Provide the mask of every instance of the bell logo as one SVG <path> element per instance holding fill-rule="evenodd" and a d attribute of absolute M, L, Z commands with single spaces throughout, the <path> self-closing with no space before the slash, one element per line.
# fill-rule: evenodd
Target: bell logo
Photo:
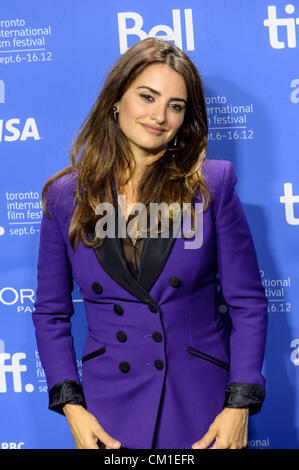
<path fill-rule="evenodd" d="M 135 12 L 124 12 L 118 13 L 118 24 L 119 34 L 120 52 L 121 54 L 125 53 L 128 48 L 128 43 L 127 39 L 129 35 L 139 36 L 140 40 L 150 37 L 155 37 L 169 41 L 174 41 L 175 45 L 181 49 L 183 48 L 182 37 L 181 12 L 179 9 L 172 9 L 173 28 L 166 25 L 159 25 L 152 27 L 147 34 L 142 28 L 143 26 L 143 19 L 141 15 Z M 187 50 L 194 50 L 194 41 L 193 26 L 192 9 L 184 9 L 185 26 L 186 36 L 186 46 Z M 134 23 L 132 27 L 127 26 L 127 20 L 133 20 Z M 165 33 L 161 35 L 158 33 Z"/>
<path fill-rule="evenodd" d="M 278 27 L 286 27 L 287 43 L 288 48 L 296 48 L 296 24 L 299 25 L 299 17 L 295 18 L 277 18 L 276 8 L 275 4 L 270 6 L 268 6 L 268 18 L 264 20 L 264 26 L 269 27 L 269 37 L 270 45 L 275 49 L 281 49 L 285 48 L 285 42 L 278 39 Z M 285 11 L 288 15 L 292 15 L 295 11 L 294 5 L 290 4 L 285 6 Z"/>

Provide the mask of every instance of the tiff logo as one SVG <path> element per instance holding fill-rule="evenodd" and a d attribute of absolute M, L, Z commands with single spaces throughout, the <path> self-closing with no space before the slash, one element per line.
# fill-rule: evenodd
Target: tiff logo
<path fill-rule="evenodd" d="M 269 35 L 270 45 L 275 49 L 281 49 L 285 48 L 285 42 L 279 40 L 278 35 L 278 27 L 286 27 L 287 43 L 288 48 L 296 48 L 296 24 L 299 24 L 299 17 L 295 18 L 277 18 L 276 5 L 272 5 L 268 7 L 268 18 L 264 20 L 264 26 L 269 27 Z M 292 15 L 295 11 L 295 8 L 293 4 L 289 4 L 285 6 L 285 11 L 288 15 Z"/>
<path fill-rule="evenodd" d="M 4 81 L 0 79 L 0 103 L 5 103 L 5 86 Z"/>
<path fill-rule="evenodd" d="M 173 27 L 172 28 L 166 25 L 157 25 L 151 28 L 147 34 L 142 28 L 143 26 L 143 17 L 139 14 L 135 12 L 124 12 L 118 13 L 118 24 L 119 34 L 120 52 L 121 54 L 125 53 L 128 48 L 128 43 L 127 39 L 129 35 L 139 36 L 140 40 L 150 37 L 155 37 L 169 41 L 174 41 L 175 45 L 182 49 L 183 47 L 182 38 L 182 34 L 181 11 L 178 9 L 173 9 L 172 12 Z M 184 9 L 186 44 L 187 50 L 194 50 L 194 37 L 193 26 L 192 9 Z M 133 20 L 133 26 L 129 27 L 127 24 L 127 20 Z"/>
<path fill-rule="evenodd" d="M 296 218 L 294 214 L 294 203 L 299 203 L 299 196 L 293 195 L 293 190 L 292 183 L 285 183 L 284 186 L 284 196 L 280 196 L 280 202 L 284 204 L 285 204 L 285 210 L 286 220 L 288 224 L 293 225 L 299 225 L 299 218 Z"/>
<path fill-rule="evenodd" d="M 6 379 L 7 373 L 12 373 L 13 383 L 13 387 L 15 392 L 22 392 L 22 388 L 21 373 L 27 371 L 27 365 L 19 363 L 22 359 L 26 359 L 26 354 L 21 352 L 12 355 L 8 353 L 2 352 L 4 353 L 0 353 L 0 393 L 7 393 L 7 384 Z M 5 361 L 10 361 L 10 363 L 6 364 Z"/>

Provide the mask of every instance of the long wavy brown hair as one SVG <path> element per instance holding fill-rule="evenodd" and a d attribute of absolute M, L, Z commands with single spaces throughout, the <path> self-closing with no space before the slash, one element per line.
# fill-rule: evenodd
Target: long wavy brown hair
<path fill-rule="evenodd" d="M 101 240 L 96 237 L 90 242 L 85 236 L 96 224 L 100 217 L 94 213 L 99 202 L 113 202 L 111 183 L 115 181 L 116 187 L 122 187 L 132 176 L 135 166 L 135 161 L 126 138 L 113 114 L 113 105 L 118 102 L 135 78 L 148 66 L 155 63 L 164 63 L 183 76 L 187 90 L 187 104 L 183 123 L 177 134 L 177 147 L 170 142 L 164 154 L 145 169 L 138 187 L 138 200 L 148 209 L 154 193 L 157 203 L 163 202 L 169 205 L 175 202 L 180 204 L 192 202 L 198 188 L 203 202 L 202 211 L 206 210 L 210 202 L 210 194 L 201 172 L 202 165 L 207 151 L 208 124 L 203 85 L 197 69 L 188 56 L 180 49 L 167 41 L 155 38 L 148 38 L 134 44 L 116 63 L 109 74 L 97 99 L 72 141 L 70 153 L 71 165 L 63 169 L 49 178 L 42 191 L 42 204 L 47 216 L 46 195 L 49 185 L 58 178 L 74 171 L 77 175 L 77 187 L 74 196 L 76 205 L 69 228 L 69 241 L 73 251 L 79 241 L 90 248 L 100 244 Z M 191 214 L 192 228 L 196 225 L 194 209 L 191 205 Z M 130 175 L 124 182 L 125 171 Z"/>

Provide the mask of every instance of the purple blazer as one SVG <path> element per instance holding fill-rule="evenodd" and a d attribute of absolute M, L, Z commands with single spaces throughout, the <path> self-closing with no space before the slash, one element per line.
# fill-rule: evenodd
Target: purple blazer
<path fill-rule="evenodd" d="M 63 414 L 62 407 L 66 402 L 82 404 L 95 416 L 106 431 L 128 448 L 190 449 L 192 444 L 203 436 L 216 416 L 225 407 L 249 407 L 251 415 L 259 411 L 264 398 L 265 379 L 261 372 L 264 356 L 267 325 L 267 300 L 261 279 L 252 236 L 238 196 L 234 189 L 237 180 L 232 162 L 209 159 L 205 159 L 202 170 L 211 193 L 212 203 L 203 215 L 203 243 L 199 249 L 184 249 L 184 238 L 146 238 L 142 254 L 140 270 L 136 280 L 130 273 L 122 253 L 120 238 L 106 238 L 103 246 L 94 249 L 86 247 L 80 241 L 73 253 L 68 240 L 68 229 L 74 209 L 74 192 L 77 186 L 75 173 L 60 178 L 50 185 L 48 192 L 48 209 L 52 219 L 43 214 L 41 225 L 38 266 L 38 283 L 33 315 L 38 349 L 47 380 L 49 392 L 49 408 Z M 74 311 L 71 294 L 74 279 L 84 300 L 88 329 L 82 360 L 82 385 L 79 378 L 70 327 L 70 318 Z M 223 295 L 228 306 L 232 329 L 229 335 L 216 306 L 218 272 Z M 195 202 L 201 201 L 199 192 Z"/>

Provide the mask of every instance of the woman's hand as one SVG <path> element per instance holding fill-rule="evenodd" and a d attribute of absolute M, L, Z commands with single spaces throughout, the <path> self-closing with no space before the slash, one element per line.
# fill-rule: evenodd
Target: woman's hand
<path fill-rule="evenodd" d="M 67 419 L 74 438 L 76 449 L 100 449 L 96 442 L 99 440 L 106 445 L 106 449 L 117 449 L 121 447 L 121 443 L 108 434 L 102 427 L 94 415 L 88 412 L 85 408 L 80 405 L 67 404 L 62 408 Z"/>
<path fill-rule="evenodd" d="M 224 408 L 217 416 L 202 439 L 193 443 L 192 448 L 195 449 L 207 449 L 215 439 L 215 441 L 211 449 L 239 449 L 247 446 L 248 432 L 248 424 L 249 408 Z"/>

